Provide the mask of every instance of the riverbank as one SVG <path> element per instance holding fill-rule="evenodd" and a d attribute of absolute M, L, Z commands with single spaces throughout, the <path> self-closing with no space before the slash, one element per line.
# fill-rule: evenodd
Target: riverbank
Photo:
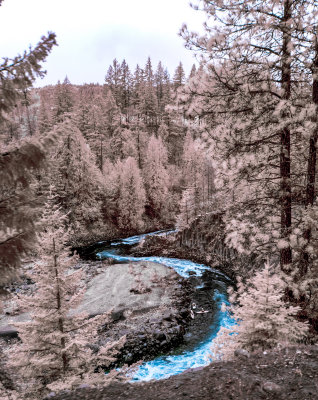
<path fill-rule="evenodd" d="M 177 233 L 164 236 L 149 236 L 137 246 L 133 247 L 129 250 L 129 254 L 135 257 L 158 256 L 168 257 L 189 260 L 196 263 L 203 264 L 217 269 L 226 275 L 234 282 L 236 282 L 236 277 L 238 272 L 230 262 L 223 262 L 215 257 L 212 257 L 208 252 L 204 252 L 195 248 L 180 245 L 178 240 L 176 237 Z"/>
<path fill-rule="evenodd" d="M 117 264 L 108 266 L 105 271 L 98 275 L 90 282 L 87 293 L 92 292 L 94 297 L 102 297 L 107 295 L 107 308 L 111 313 L 111 319 L 100 328 L 98 341 L 95 345 L 100 346 L 126 335 L 126 341 L 115 362 L 109 366 L 109 370 L 124 364 L 131 364 L 141 360 L 148 360 L 176 346 L 181 343 L 190 318 L 190 306 L 192 294 L 191 288 L 187 281 L 179 276 L 174 270 L 160 264 L 149 262 L 133 262 L 128 264 Z M 88 310 L 84 301 L 79 311 Z M 87 303 L 91 303 L 89 298 Z"/>
<path fill-rule="evenodd" d="M 300 345 L 279 350 L 277 349 L 265 352 L 256 353 L 247 358 L 236 358 L 232 361 L 224 362 L 215 362 L 206 367 L 191 370 L 164 380 L 141 383 L 128 383 L 124 384 L 114 383 L 102 388 L 81 388 L 71 392 L 64 392 L 56 396 L 52 395 L 50 400 L 147 400 L 151 399 L 162 400 L 172 399 L 177 400 L 191 399 L 198 400 L 309 400 L 316 400 L 318 395 L 318 384 L 316 378 L 318 374 L 318 346 L 304 346 Z"/>
<path fill-rule="evenodd" d="M 190 306 L 192 295 L 192 289 L 188 282 L 177 274 L 173 269 L 157 263 L 145 262 L 137 262 L 126 264 L 111 264 L 106 261 L 93 262 L 80 261 L 74 266 L 74 270 L 83 270 L 87 288 L 83 300 L 74 313 L 84 312 L 91 316 L 105 313 L 105 323 L 100 327 L 98 341 L 91 345 L 99 347 L 110 341 L 116 340 L 126 335 L 126 341 L 117 358 L 111 367 L 115 367 L 124 363 L 130 364 L 142 359 L 147 360 L 152 358 L 175 347 L 183 341 L 183 335 L 190 319 Z M 35 289 L 35 285 L 29 281 L 13 287 L 12 296 L 5 304 L 4 313 L 0 317 L 0 337 L 7 340 L 17 336 L 17 330 L 14 326 L 14 322 L 30 320 L 30 315 L 26 312 L 21 314 L 15 300 L 16 294 L 23 292 L 31 295 Z M 25 269 L 31 269 L 30 264 Z M 110 317 L 106 316 L 110 313 Z"/>

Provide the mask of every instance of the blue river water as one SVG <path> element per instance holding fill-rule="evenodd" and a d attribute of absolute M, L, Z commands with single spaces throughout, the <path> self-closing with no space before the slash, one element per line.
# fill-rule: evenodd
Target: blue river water
<path fill-rule="evenodd" d="M 199 341 L 194 348 L 184 348 L 180 351 L 176 350 L 174 354 L 170 354 L 157 357 L 150 361 L 144 362 L 132 376 L 132 381 L 148 381 L 154 379 L 163 379 L 180 373 L 188 369 L 202 367 L 207 365 L 213 361 L 213 356 L 211 349 L 213 342 L 218 332 L 221 327 L 229 327 L 234 324 L 233 320 L 222 304 L 228 304 L 227 289 L 230 279 L 224 274 L 217 270 L 202 264 L 195 263 L 191 261 L 172 258 L 151 256 L 149 257 L 133 257 L 120 254 L 122 245 L 136 245 L 148 235 L 167 235 L 176 231 L 159 231 L 148 234 L 140 235 L 130 237 L 113 242 L 104 250 L 97 253 L 96 256 L 101 259 L 110 258 L 119 262 L 136 261 L 149 261 L 159 263 L 172 268 L 181 276 L 185 278 L 196 276 L 201 277 L 204 271 L 212 271 L 218 288 L 214 290 L 213 301 L 216 307 L 212 325 L 209 328 L 208 334 L 204 341 Z"/>

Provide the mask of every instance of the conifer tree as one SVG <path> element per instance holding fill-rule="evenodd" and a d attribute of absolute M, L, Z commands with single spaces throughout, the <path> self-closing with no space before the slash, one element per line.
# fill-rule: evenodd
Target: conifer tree
<path fill-rule="evenodd" d="M 143 81 L 140 86 L 139 91 L 139 108 L 140 112 L 143 117 L 145 124 L 149 126 L 155 126 L 157 123 L 157 101 L 154 83 L 154 75 L 151 60 L 149 56 L 144 69 L 144 77 Z"/>
<path fill-rule="evenodd" d="M 136 161 L 138 158 L 138 152 L 135 134 L 136 133 L 129 129 L 124 129 L 121 133 L 122 146 L 122 150 L 121 155 L 122 153 L 122 159 L 125 159 L 129 157 L 133 157 Z"/>
<path fill-rule="evenodd" d="M 76 124 L 78 128 L 81 132 L 86 140 L 90 143 L 91 141 L 92 130 L 91 111 L 91 104 L 93 99 L 87 93 L 84 87 L 82 91 L 80 88 L 79 92 L 77 104 L 75 112 L 75 118 Z"/>
<path fill-rule="evenodd" d="M 16 277 L 22 256 L 26 254 L 32 248 L 34 237 L 35 227 L 34 223 L 35 219 L 32 210 L 32 192 L 30 188 L 33 172 L 40 169 L 45 163 L 46 148 L 52 142 L 52 138 L 40 141 L 34 139 L 7 148 L 1 141 L 0 135 L 0 264 L 0 286 Z M 42 64 L 56 43 L 56 37 L 54 33 L 48 33 L 47 37 L 43 36 L 37 46 L 12 59 L 4 57 L 0 65 L 0 131 L 1 131 L 8 114 L 12 110 L 25 89 L 31 86 L 37 77 L 42 77 L 46 74 L 42 69 Z"/>
<path fill-rule="evenodd" d="M 117 163 L 116 167 L 120 171 L 119 180 L 119 192 L 117 205 L 118 221 L 119 227 L 127 232 L 140 229 L 143 225 L 143 216 L 145 208 L 145 192 L 143 182 L 140 171 L 134 158 L 129 157 L 121 163 Z"/>
<path fill-rule="evenodd" d="M 37 120 L 37 131 L 42 135 L 49 132 L 51 130 L 52 126 L 51 116 L 46 103 L 46 99 L 42 95 L 40 98 L 40 106 L 38 111 Z"/>
<path fill-rule="evenodd" d="M 62 84 L 58 81 L 56 88 L 55 86 L 54 95 L 53 116 L 53 120 L 55 124 L 62 122 L 67 118 L 70 117 L 74 109 L 75 101 L 75 95 L 74 90 L 67 76 L 66 76 Z"/>
<path fill-rule="evenodd" d="M 105 106 L 104 110 L 106 119 L 106 124 L 108 132 L 108 136 L 111 137 L 113 136 L 116 129 L 120 126 L 121 122 L 121 117 L 120 110 L 117 106 L 113 94 L 110 90 L 107 90 L 105 97 Z"/>
<path fill-rule="evenodd" d="M 112 226 L 117 225 L 117 216 L 118 214 L 117 203 L 119 199 L 119 192 L 120 188 L 119 181 L 120 172 L 118 166 L 122 164 L 114 164 L 109 160 L 111 159 L 106 159 L 103 165 L 103 169 L 104 189 L 102 195 L 102 212 L 104 224 L 107 223 Z"/>
<path fill-rule="evenodd" d="M 105 96 L 105 100 L 101 109 L 103 116 L 103 132 L 106 132 L 102 135 L 105 139 L 105 147 L 103 164 L 105 161 L 105 157 L 108 157 L 114 163 L 120 156 L 119 151 L 120 143 L 118 143 L 122 129 L 121 124 L 121 112 L 119 108 L 116 104 L 115 99 L 111 91 L 106 89 L 107 91 Z"/>
<path fill-rule="evenodd" d="M 137 154 L 136 160 L 138 161 L 138 165 L 141 170 L 142 168 L 145 163 L 145 158 L 144 158 L 149 140 L 149 135 L 147 131 L 146 132 L 146 128 L 143 124 L 137 123 L 135 127 L 134 128 L 134 134 L 136 142 L 136 146 Z"/>
<path fill-rule="evenodd" d="M 197 214 L 197 216 L 203 212 L 209 205 L 213 184 L 212 166 L 205 149 L 200 140 L 193 140 L 190 130 L 186 135 L 182 157 L 182 186 L 188 191 L 184 195 L 187 200 L 188 205 L 186 209 L 182 205 L 180 212 L 187 209 L 187 214 L 191 209 L 191 222 L 195 219 L 194 215 Z M 180 215 L 180 219 L 185 219 Z M 184 203 L 185 199 L 181 201 Z"/>
<path fill-rule="evenodd" d="M 121 110 L 123 114 L 124 114 L 126 118 L 126 122 L 129 122 L 129 111 L 131 98 L 132 84 L 132 78 L 130 70 L 128 65 L 124 59 L 121 65 L 120 86 L 121 84 L 121 100 L 120 98 Z"/>
<path fill-rule="evenodd" d="M 143 172 L 148 203 L 150 214 L 160 219 L 167 220 L 168 193 L 169 181 L 169 176 L 167 170 L 167 164 L 168 160 L 167 151 L 160 137 L 158 138 L 152 136 L 149 141 L 146 153 L 146 157 Z"/>
<path fill-rule="evenodd" d="M 0 76 L 1 80 L 0 89 L 0 124 L 6 118 L 6 114 L 11 111 L 19 98 L 23 98 L 23 90 L 31 86 L 37 77 L 42 77 L 46 74 L 42 69 L 41 63 L 45 60 L 52 49 L 56 44 L 56 34 L 49 32 L 47 37 L 42 36 L 41 40 L 34 49 L 30 48 L 28 52 L 26 51 L 21 55 L 16 56 L 12 59 L 5 57 L 0 65 Z"/>
<path fill-rule="evenodd" d="M 102 323 L 100 317 L 89 320 L 85 314 L 74 314 L 73 310 L 79 305 L 84 293 L 82 281 L 83 277 L 81 269 L 70 273 L 69 269 L 76 263 L 76 256 L 70 256 L 70 248 L 66 247 L 70 232 L 66 230 L 66 217 L 53 202 L 54 197 L 50 196 L 41 220 L 42 230 L 38 235 L 38 251 L 40 259 L 34 266 L 31 277 L 35 282 L 38 289 L 30 295 L 21 296 L 19 300 L 20 306 L 31 312 L 31 321 L 17 324 L 19 334 L 22 344 L 17 344 L 10 353 L 10 364 L 17 368 L 22 377 L 27 380 L 25 395 L 35 399 L 40 398 L 45 392 L 45 388 L 54 382 L 57 388 L 63 389 L 63 385 L 67 386 L 76 383 L 80 383 L 88 374 L 94 381 L 93 372 L 97 366 L 98 355 L 93 356 L 92 350 L 88 346 L 96 338 L 98 324 Z M 100 359 L 104 358 L 102 349 Z M 108 350 L 108 359 L 112 353 Z"/>
<path fill-rule="evenodd" d="M 193 78 L 195 75 L 197 68 L 196 70 L 196 66 L 194 63 L 193 65 L 190 72 L 189 77 L 189 79 Z"/>
<path fill-rule="evenodd" d="M 180 203 L 180 210 L 176 222 L 177 229 L 182 230 L 188 229 L 191 225 L 199 215 L 199 209 L 197 200 L 195 194 L 195 188 L 190 186 L 182 192 L 182 197 Z"/>
<path fill-rule="evenodd" d="M 78 128 L 69 120 L 67 120 L 58 126 L 55 131 L 59 136 L 60 140 L 52 159 L 52 167 L 50 173 L 50 178 L 56 189 L 56 194 L 59 202 L 67 213 L 69 211 L 69 216 L 72 227 L 79 232 L 84 228 L 90 230 L 97 224 L 100 219 L 100 206 L 99 195 L 102 185 L 102 175 L 96 165 L 94 156 Z"/>
<path fill-rule="evenodd" d="M 167 67 L 164 72 L 164 90 L 165 88 L 164 97 L 167 104 L 170 102 L 171 96 L 170 92 L 171 82 L 169 73 Z"/>
<path fill-rule="evenodd" d="M 104 98 L 102 91 L 98 91 L 91 85 L 85 85 L 79 89 L 79 94 L 74 118 L 77 126 L 85 138 L 96 158 L 98 166 L 102 171 L 109 144 L 109 140 L 112 128 L 113 111 L 111 102 L 113 101 L 113 105 L 115 104 L 114 99 Z"/>
<path fill-rule="evenodd" d="M 181 61 L 175 71 L 175 73 L 173 79 L 174 90 L 176 90 L 185 83 L 185 74 L 182 63 Z"/>
<path fill-rule="evenodd" d="M 131 103 L 135 113 L 136 113 L 137 110 L 137 116 L 138 122 L 140 118 L 140 114 L 139 112 L 141 89 L 144 77 L 143 75 L 143 71 L 138 64 L 137 64 L 133 77 L 132 94 Z"/>
<path fill-rule="evenodd" d="M 116 57 L 113 61 L 113 64 L 109 67 L 105 78 L 105 82 L 107 87 L 112 93 L 114 97 L 117 106 L 120 107 L 121 103 L 121 75 L 122 73 L 120 64 L 117 60 Z"/>
<path fill-rule="evenodd" d="M 81 298 L 75 295 L 81 278 L 80 274 L 77 272 L 67 276 L 66 272 L 75 262 L 75 258 L 69 258 L 69 249 L 65 248 L 68 238 L 68 234 L 65 230 L 66 217 L 61 214 L 57 207 L 53 205 L 52 200 L 47 204 L 41 222 L 45 230 L 39 234 L 39 254 L 42 260 L 35 265 L 32 277 L 37 284 L 37 290 L 33 296 L 22 297 L 20 302 L 22 307 L 31 310 L 32 321 L 18 325 L 19 335 L 22 341 L 22 346 L 18 346 L 16 350 L 12 355 L 12 361 L 28 379 L 36 378 L 40 380 L 40 386 L 56 379 L 70 371 L 80 367 L 85 361 L 87 351 L 83 347 L 83 343 L 74 341 L 71 336 L 71 332 L 83 325 L 83 317 L 68 318 L 67 315 L 71 308 L 75 308 Z"/>
<path fill-rule="evenodd" d="M 158 137 L 162 139 L 163 143 L 169 143 L 169 131 L 168 126 L 164 123 L 166 122 L 162 122 L 159 127 L 158 130 Z"/>
<path fill-rule="evenodd" d="M 244 285 L 240 279 L 238 282 L 238 292 L 233 294 L 231 298 L 232 304 L 238 303 L 228 308 L 237 323 L 230 328 L 222 328 L 219 333 L 216 342 L 215 347 L 211 347 L 213 352 L 220 351 L 224 358 L 228 358 L 232 357 L 235 349 L 245 349 L 249 351 L 270 349 L 276 347 L 280 344 L 294 343 L 304 338 L 309 327 L 305 323 L 297 321 L 296 316 L 300 309 L 286 304 L 283 299 L 285 290 L 287 286 L 282 277 L 282 272 L 266 263 L 263 270 L 259 271 Z"/>
<path fill-rule="evenodd" d="M 168 103 L 169 103 L 170 99 L 170 85 L 169 78 L 167 75 L 167 70 L 165 70 L 161 62 L 159 62 L 157 68 L 155 75 L 155 80 L 156 94 L 158 106 L 158 111 L 160 115 L 160 120 L 162 120 L 165 112 L 165 108 Z"/>
<path fill-rule="evenodd" d="M 308 60 L 312 59 L 312 46 L 304 43 L 311 35 L 317 13 L 317 3 L 312 1 L 296 2 L 290 0 L 265 2 L 261 4 L 251 1 L 236 2 L 232 0 L 220 1 L 201 0 L 197 2 L 196 7 L 201 7 L 216 24 L 206 23 L 206 35 L 188 33 L 185 26 L 182 32 L 189 48 L 197 49 L 206 55 L 201 71 L 189 83 L 189 96 L 195 95 L 191 111 L 204 118 L 208 125 L 214 152 L 221 155 L 217 162 L 219 167 L 220 187 L 229 189 L 226 209 L 228 226 L 232 239 L 236 234 L 236 241 L 228 241 L 235 247 L 249 251 L 256 249 L 266 252 L 279 252 L 282 270 L 292 270 L 292 250 L 289 239 L 292 229 L 292 192 L 302 183 L 298 179 L 304 173 L 294 173 L 293 166 L 299 135 L 294 134 L 302 123 L 295 115 L 302 107 L 297 100 L 308 82 L 302 71 L 308 71 Z M 234 200 L 231 214 L 231 196 Z"/>

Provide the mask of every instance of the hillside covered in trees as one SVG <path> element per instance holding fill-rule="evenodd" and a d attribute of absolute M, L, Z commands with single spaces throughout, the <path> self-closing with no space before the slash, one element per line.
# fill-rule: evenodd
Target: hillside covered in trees
<path fill-rule="evenodd" d="M 124 59 L 120 64 L 116 58 L 106 71 L 104 85 L 90 84 L 72 85 L 66 77 L 63 83 L 38 89 L 27 90 L 4 124 L 1 134 L 3 144 L 12 143 L 26 137 L 45 138 L 53 133 L 58 139 L 54 149 L 49 156 L 49 169 L 36 177 L 34 190 L 39 200 L 46 197 L 50 190 L 55 193 L 57 201 L 69 216 L 70 223 L 76 234 L 73 243 L 90 240 L 98 235 L 114 236 L 174 226 L 180 210 L 180 203 L 183 192 L 187 190 L 189 211 L 185 218 L 189 223 L 196 213 L 189 204 L 206 201 L 213 193 L 213 168 L 205 147 L 196 136 L 194 129 L 182 115 L 170 110 L 168 106 L 174 104 L 178 89 L 187 82 L 182 63 L 177 67 L 172 78 L 160 62 L 154 72 L 150 57 L 143 69 L 137 65 L 133 74 Z M 196 73 L 194 65 L 188 79 Z"/>
<path fill-rule="evenodd" d="M 162 319 L 144 318 L 145 329 L 154 324 L 154 335 L 166 350 L 176 338 L 186 341 L 188 327 L 211 310 L 232 323 L 222 325 L 221 321 L 210 344 L 212 361 L 231 368 L 231 361 L 258 359 L 260 352 L 271 351 L 272 358 L 288 355 L 288 346 L 301 346 L 303 354 L 317 344 L 318 324 L 318 218 L 317 195 L 318 81 L 318 5 L 316 1 L 283 0 L 266 2 L 223 0 L 197 0 L 193 7 L 207 16 L 203 34 L 193 32 L 184 25 L 180 32 L 187 48 L 197 54 L 199 62 L 186 74 L 181 61 L 171 74 L 161 61 L 154 67 L 150 56 L 144 65 L 129 66 L 125 60 L 114 59 L 110 66 L 105 65 L 104 83 L 74 85 L 66 76 L 63 82 L 39 88 L 33 86 L 35 79 L 44 75 L 42 64 L 56 44 L 55 33 L 49 33 L 33 48 L 14 58 L 3 58 L 0 69 L 0 280 L 4 311 L 14 303 L 12 315 L 30 313 L 27 320 L 16 323 L 18 338 L 1 345 L 3 376 L 0 380 L 0 397 L 8 399 L 39 399 L 46 395 L 73 389 L 81 385 L 101 387 L 129 378 L 129 368 L 113 369 L 123 360 L 137 368 L 145 351 L 133 349 L 134 343 L 123 353 L 130 330 L 117 328 L 139 311 L 129 310 L 77 314 L 73 312 L 81 303 L 91 282 L 94 268 L 107 275 L 112 260 L 129 262 L 128 275 L 136 285 L 128 292 L 137 297 L 169 286 L 176 315 L 164 314 Z M 160 280 L 156 273 L 142 281 L 143 263 L 134 270 L 133 261 L 143 262 L 148 257 L 158 257 L 148 260 L 171 266 L 169 259 L 176 263 L 175 271 L 183 278 Z M 212 309 L 197 308 L 194 292 L 221 274 L 229 289 L 229 298 L 213 287 Z M 77 258 L 94 247 L 95 262 L 85 264 Z M 195 280 L 194 276 L 204 278 L 190 290 L 185 280 Z M 138 331 L 140 342 L 147 350 L 148 336 Z M 289 387 L 277 392 L 267 395 L 286 398 Z M 121 246 L 133 258 L 121 258 L 117 246 Z M 220 298 L 225 299 L 221 308 L 215 308 Z M 159 354 L 162 349 L 150 351 L 151 355 Z"/>

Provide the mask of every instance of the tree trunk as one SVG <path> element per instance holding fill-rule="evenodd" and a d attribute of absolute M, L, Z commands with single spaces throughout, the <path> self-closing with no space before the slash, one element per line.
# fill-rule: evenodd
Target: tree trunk
<path fill-rule="evenodd" d="M 281 268 L 284 270 L 287 265 L 291 264 L 292 260 L 292 253 L 289 241 L 289 237 L 291 230 L 291 190 L 290 157 L 290 130 L 287 124 L 282 131 L 280 137 L 280 189 L 281 193 L 280 197 L 281 215 L 281 238 L 289 244 L 280 250 L 280 260 Z M 283 91 L 282 99 L 289 101 L 291 92 L 291 43 L 290 24 L 292 15 L 291 14 L 291 0 L 284 0 L 283 34 L 282 59 L 282 72 L 281 83 Z"/>
<path fill-rule="evenodd" d="M 309 142 L 309 150 L 307 164 L 307 177 L 306 194 L 305 207 L 312 206 L 314 202 L 315 196 L 316 163 L 317 157 L 317 149 L 318 127 L 318 120 L 317 116 L 318 108 L 318 42 L 317 31 L 315 30 L 314 38 L 315 48 L 315 58 L 314 56 L 312 71 L 313 75 L 312 98 L 313 102 L 316 106 L 316 110 L 314 118 L 314 121 L 316 125 L 311 135 Z M 301 255 L 299 270 L 300 277 L 304 276 L 307 272 L 310 261 L 310 257 L 308 251 L 304 249 Z M 310 242 L 311 238 L 311 228 L 309 227 L 304 231 L 303 236 L 306 242 L 305 248 Z"/>
<path fill-rule="evenodd" d="M 53 244 L 54 262 L 54 266 L 56 278 L 56 289 L 57 311 L 60 312 L 61 310 L 61 300 L 60 286 L 58 268 L 57 261 L 57 257 L 55 249 L 55 239 L 53 239 Z M 66 345 L 64 336 L 61 339 L 62 361 L 62 366 L 64 376 L 65 374 L 68 366 L 68 362 L 65 350 Z M 60 316 L 58 320 L 58 328 L 61 334 L 65 333 L 64 332 L 64 322 L 62 317 Z"/>

